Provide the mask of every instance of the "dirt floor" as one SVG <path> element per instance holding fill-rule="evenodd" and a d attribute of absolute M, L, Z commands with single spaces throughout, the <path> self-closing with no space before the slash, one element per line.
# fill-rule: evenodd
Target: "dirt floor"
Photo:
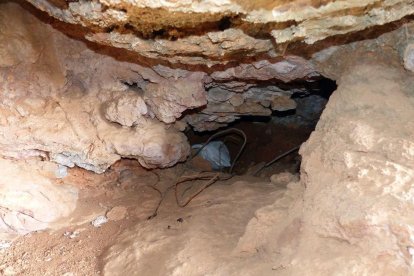
<path fill-rule="evenodd" d="M 96 275 L 100 273 L 99 255 L 113 242 L 117 235 L 139 221 L 144 220 L 152 213 L 159 199 L 158 193 L 145 185 L 159 182 L 156 175 L 141 168 L 133 161 L 124 161 L 117 164 L 108 172 L 102 175 L 97 175 L 81 169 L 71 169 L 69 177 L 65 178 L 65 182 L 77 186 L 80 190 L 80 197 L 77 208 L 72 216 L 66 220 L 56 223 L 52 229 L 27 235 L 16 239 L 9 248 L 0 251 L 0 270 L 3 275 Z M 116 214 L 106 223 L 99 227 L 95 227 L 90 223 L 98 216 L 108 214 L 115 207 L 126 209 L 126 214 Z M 126 173 L 131 177 L 127 180 L 122 178 Z"/>
<path fill-rule="evenodd" d="M 237 199 L 242 204 L 241 196 L 250 191 L 252 200 L 250 205 L 246 204 L 245 210 L 248 214 L 240 225 L 240 229 L 244 229 L 256 209 L 264 204 L 273 202 L 275 197 L 268 195 L 283 190 L 283 186 L 270 183 L 269 178 L 259 178 L 248 176 L 236 176 L 226 181 L 219 181 L 205 190 L 184 208 L 178 207 L 172 186 L 179 176 L 193 174 L 183 164 L 170 169 L 150 171 L 141 168 L 135 160 L 123 160 L 116 164 L 105 174 L 99 175 L 80 169 L 71 169 L 69 175 L 63 180 L 67 184 L 74 185 L 80 189 L 80 196 L 77 209 L 70 217 L 55 224 L 48 230 L 29 234 L 18 238 L 13 241 L 11 247 L 0 249 L 0 269 L 1 275 L 98 275 L 102 273 L 108 260 L 104 258 L 111 247 L 117 243 L 118 237 L 141 224 L 159 227 L 172 231 L 191 221 L 194 213 L 227 201 L 231 202 Z M 184 183 L 178 190 L 178 196 L 181 203 L 203 188 L 207 180 Z M 107 222 L 98 227 L 93 226 L 91 222 L 100 216 L 106 216 Z M 213 216 L 219 216 L 231 211 L 233 207 L 224 204 L 223 210 Z M 166 194 L 156 216 L 150 219 L 159 203 L 161 194 Z M 209 220 L 209 214 L 200 213 L 199 216 Z M 104 275 L 126 275 L 109 271 Z M 151 269 L 144 275 L 151 275 Z M 264 197 L 259 200 L 253 200 L 257 197 Z"/>

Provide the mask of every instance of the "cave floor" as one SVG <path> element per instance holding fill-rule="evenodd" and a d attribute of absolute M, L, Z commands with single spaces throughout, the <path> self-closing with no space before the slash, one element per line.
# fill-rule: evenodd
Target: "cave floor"
<path fill-rule="evenodd" d="M 126 275 L 132 271 L 122 271 L 124 257 L 113 250 L 122 251 L 126 254 L 134 246 L 130 236 L 135 240 L 142 239 L 143 243 L 153 239 L 157 240 L 154 235 L 170 239 L 169 246 L 160 246 L 153 250 L 145 250 L 144 260 L 138 256 L 129 256 L 138 260 L 133 269 L 133 275 L 161 275 L 172 272 L 159 265 L 160 259 L 177 254 L 187 235 L 196 244 L 189 252 L 181 254 L 191 254 L 192 250 L 199 250 L 198 245 L 205 249 L 204 243 L 211 244 L 213 240 L 226 236 L 220 243 L 220 252 L 229 252 L 236 247 L 238 239 L 243 235 L 247 225 L 258 209 L 273 202 L 284 194 L 286 183 L 277 184 L 270 182 L 268 178 L 259 178 L 251 176 L 237 176 L 225 181 L 219 181 L 205 190 L 183 209 L 177 205 L 173 189 L 167 192 L 155 218 L 149 219 L 161 199 L 159 191 L 163 192 L 175 182 L 178 176 L 188 174 L 187 167 L 180 165 L 170 169 L 149 171 L 137 165 L 137 161 L 123 160 L 116 164 L 106 173 L 99 175 L 75 168 L 70 170 L 69 175 L 64 178 L 64 183 L 77 186 L 80 191 L 77 209 L 70 217 L 51 225 L 51 229 L 33 233 L 16 238 L 10 247 L 0 250 L 0 270 L 3 275 L 97 275 L 103 273 L 107 275 Z M 183 185 L 180 192 L 184 198 L 200 189 L 206 182 L 194 181 Z M 98 227 L 93 226 L 91 222 L 100 215 L 106 216 L 109 221 Z M 217 252 L 204 252 L 215 256 Z M 197 239 L 191 235 L 200 235 Z M 215 266 L 212 260 L 209 266 Z"/>

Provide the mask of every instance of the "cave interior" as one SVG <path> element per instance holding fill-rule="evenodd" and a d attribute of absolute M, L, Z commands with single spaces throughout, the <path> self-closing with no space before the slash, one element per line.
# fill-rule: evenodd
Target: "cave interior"
<path fill-rule="evenodd" d="M 414 275 L 414 84 L 414 1 L 273 0 L 184 1 L 162 0 L 0 0 L 0 275 L 354 275 Z"/>

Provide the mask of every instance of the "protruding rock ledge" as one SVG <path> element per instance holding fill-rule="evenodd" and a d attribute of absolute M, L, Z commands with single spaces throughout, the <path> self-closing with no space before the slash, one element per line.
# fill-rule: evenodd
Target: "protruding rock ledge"
<path fill-rule="evenodd" d="M 89 29 L 90 33 L 86 35 L 87 39 L 99 43 L 133 51 L 144 57 L 159 59 L 171 63 L 212 66 L 238 61 L 242 58 L 260 56 L 270 58 L 284 55 L 283 47 L 273 47 L 273 43 L 280 44 L 288 44 L 296 42 L 304 42 L 310 44 L 329 38 L 353 33 L 399 20 L 414 13 L 414 0 L 379 1 L 371 0 L 358 1 L 354 0 L 326 1 L 301 0 L 289 1 L 248 1 L 242 0 L 220 1 L 150 1 L 114 0 L 83 1 L 45 0 L 28 0 L 33 5 L 60 20 L 73 24 L 79 24 Z"/>

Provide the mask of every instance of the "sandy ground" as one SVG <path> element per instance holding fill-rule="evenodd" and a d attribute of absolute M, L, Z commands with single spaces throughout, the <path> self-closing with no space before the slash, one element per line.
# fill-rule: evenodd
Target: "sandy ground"
<path fill-rule="evenodd" d="M 162 235 L 166 235 L 173 240 L 182 241 L 182 237 L 177 235 L 177 231 L 186 231 L 185 228 L 192 227 L 196 229 L 202 225 L 210 229 L 227 229 L 238 234 L 228 239 L 234 244 L 257 209 L 266 204 L 272 203 L 281 193 L 283 187 L 255 178 L 246 176 L 242 177 L 237 176 L 229 180 L 218 182 L 201 193 L 185 209 L 177 206 L 173 188 L 168 192 L 155 218 L 147 220 L 153 213 L 160 199 L 159 191 L 163 192 L 174 183 L 177 177 L 188 173 L 183 166 L 161 171 L 147 171 L 138 166 L 135 161 L 124 160 L 114 165 L 106 174 L 98 175 L 79 169 L 72 169 L 64 182 L 77 186 L 80 190 L 80 197 L 77 208 L 70 218 L 58 222 L 49 230 L 33 233 L 15 239 L 9 248 L 0 250 L 0 275 L 100 275 L 106 270 L 105 275 L 127 275 L 118 266 L 122 266 L 122 260 L 113 255 L 115 249 L 124 248 L 127 253 L 129 245 L 123 240 L 139 229 L 144 229 L 142 239 L 145 240 L 162 228 Z M 204 186 L 205 181 L 193 181 L 181 186 L 179 194 L 186 198 Z M 139 273 L 133 275 L 163 275 L 162 270 L 146 269 L 148 263 L 144 264 Z M 108 222 L 97 228 L 90 223 L 101 214 L 109 218 Z M 156 266 L 160 252 L 150 251 L 152 266 Z M 170 249 L 167 253 L 162 249 L 165 254 L 174 253 L 175 249 Z M 229 216 L 234 217 L 229 225 Z M 236 206 L 240 212 L 234 213 Z M 210 239 L 206 235 L 206 242 Z"/>

